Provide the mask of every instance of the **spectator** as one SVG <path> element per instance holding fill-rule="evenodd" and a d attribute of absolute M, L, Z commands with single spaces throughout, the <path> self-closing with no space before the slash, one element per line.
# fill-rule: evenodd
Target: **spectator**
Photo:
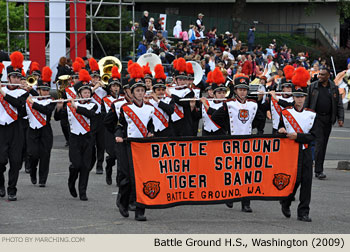
<path fill-rule="evenodd" d="M 155 35 L 154 36 L 153 29 L 153 25 L 150 25 L 146 33 L 145 34 L 145 38 L 148 43 L 151 43 L 152 42 Z"/>
<path fill-rule="evenodd" d="M 247 38 L 248 42 L 248 51 L 253 51 L 254 47 L 255 39 L 255 33 L 254 35 L 255 30 L 255 26 L 253 26 L 249 29 Z"/>
<path fill-rule="evenodd" d="M 198 29 L 198 31 L 203 30 L 204 32 L 203 18 L 204 16 L 201 12 L 200 14 L 199 12 L 198 17 L 196 21 L 196 26 Z"/>
<path fill-rule="evenodd" d="M 144 13 L 144 15 L 141 19 L 141 27 L 143 32 L 142 34 L 144 37 L 148 29 L 149 25 L 149 19 L 148 15 L 149 15 L 148 11 L 144 11 L 143 15 Z"/>
<path fill-rule="evenodd" d="M 147 44 L 146 40 L 144 40 L 140 42 L 138 47 L 137 50 L 137 57 L 139 57 L 147 52 Z"/>
<path fill-rule="evenodd" d="M 178 21 L 177 19 L 176 24 L 173 29 L 173 36 L 176 38 L 182 38 L 182 23 L 179 19 Z"/>
<path fill-rule="evenodd" d="M 162 31 L 162 26 L 161 22 L 162 24 L 162 20 L 160 17 L 157 22 L 157 23 L 154 24 L 154 27 L 157 32 L 160 31 Z"/>
<path fill-rule="evenodd" d="M 59 60 L 59 62 L 57 68 L 57 72 L 55 80 L 56 83 L 58 79 L 58 78 L 63 75 L 70 75 L 72 74 L 72 70 L 70 66 L 68 65 L 67 64 L 67 58 L 65 57 L 61 57 Z"/>
<path fill-rule="evenodd" d="M 244 56 L 243 61 L 244 59 L 242 66 L 242 73 L 250 77 L 252 76 L 253 70 L 252 59 L 251 55 L 248 55 L 246 59 Z"/>
<path fill-rule="evenodd" d="M 216 36 L 217 29 L 218 28 L 214 27 L 206 34 L 206 36 L 209 40 L 209 45 L 214 45 L 215 43 L 215 42 L 217 35 Z"/>
<path fill-rule="evenodd" d="M 139 23 L 137 22 L 135 22 L 131 29 L 131 30 L 136 32 L 137 31 L 139 27 Z"/>
<path fill-rule="evenodd" d="M 153 29 L 152 27 L 153 30 L 152 30 L 155 35 L 156 31 L 154 22 L 154 18 L 152 16 L 149 20 L 149 25 L 150 27 L 152 24 Z"/>
<path fill-rule="evenodd" d="M 195 27 L 194 25 L 190 25 L 190 29 L 189 29 L 188 34 L 189 40 L 187 40 L 191 43 L 196 40 L 195 31 Z"/>

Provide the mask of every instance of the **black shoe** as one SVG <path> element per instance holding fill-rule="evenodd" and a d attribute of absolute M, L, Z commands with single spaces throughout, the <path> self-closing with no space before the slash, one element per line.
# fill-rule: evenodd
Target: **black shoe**
<path fill-rule="evenodd" d="M 107 185 L 111 185 L 112 183 L 112 178 L 108 176 L 106 176 L 106 181 Z"/>
<path fill-rule="evenodd" d="M 75 186 L 75 185 L 68 182 L 68 187 L 71 195 L 75 198 L 78 196 L 77 193 Z"/>
<path fill-rule="evenodd" d="M 45 183 L 39 183 L 39 187 L 46 187 Z"/>
<path fill-rule="evenodd" d="M 291 217 L 291 213 L 290 208 L 282 205 L 281 208 L 283 214 L 286 218 L 290 218 Z"/>
<path fill-rule="evenodd" d="M 69 147 L 69 142 L 67 141 L 66 140 L 65 147 Z"/>
<path fill-rule="evenodd" d="M 322 180 L 326 178 L 326 175 L 322 172 L 318 173 L 315 173 L 315 177 L 319 179 L 320 180 Z"/>
<path fill-rule="evenodd" d="M 8 200 L 11 201 L 16 201 L 17 199 L 16 194 L 9 194 L 8 196 Z"/>
<path fill-rule="evenodd" d="M 298 218 L 297 219 L 301 221 L 308 222 L 312 222 L 311 218 L 307 215 L 303 215 L 305 216 L 298 216 Z"/>
<path fill-rule="evenodd" d="M 135 220 L 140 221 L 147 221 L 147 219 L 145 215 L 143 214 L 136 214 L 135 212 Z"/>
<path fill-rule="evenodd" d="M 129 213 L 127 209 L 122 206 L 121 204 L 117 204 L 119 209 L 120 214 L 124 217 L 126 218 L 129 217 Z"/>
<path fill-rule="evenodd" d="M 103 169 L 101 168 L 97 168 L 96 170 L 96 174 L 100 174 L 99 175 L 103 174 Z"/>
<path fill-rule="evenodd" d="M 242 212 L 251 213 L 252 211 L 252 210 L 250 206 L 244 205 L 244 207 L 243 205 L 241 210 Z"/>
<path fill-rule="evenodd" d="M 88 199 L 86 194 L 83 194 L 79 196 L 81 201 L 88 201 Z"/>
<path fill-rule="evenodd" d="M 6 191 L 4 187 L 1 187 L 0 190 L 0 197 L 5 197 L 6 193 Z"/>
<path fill-rule="evenodd" d="M 233 208 L 233 202 L 225 202 L 226 206 L 229 208 Z"/>
<path fill-rule="evenodd" d="M 131 202 L 133 203 L 129 203 L 128 208 L 129 211 L 136 211 L 136 207 L 135 202 Z"/>
<path fill-rule="evenodd" d="M 37 179 L 32 177 L 31 178 L 31 183 L 34 185 L 38 184 L 37 183 Z"/>
<path fill-rule="evenodd" d="M 30 174 L 31 170 L 30 168 L 25 168 L 25 173 Z"/>

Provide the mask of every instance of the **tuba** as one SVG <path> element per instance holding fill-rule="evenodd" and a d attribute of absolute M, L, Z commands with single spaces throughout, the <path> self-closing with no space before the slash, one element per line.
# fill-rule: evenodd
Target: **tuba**
<path fill-rule="evenodd" d="M 149 64 L 149 66 L 153 76 L 155 75 L 154 69 L 157 64 L 162 64 L 162 62 L 159 56 L 153 53 L 148 53 L 141 55 L 137 61 L 137 62 L 141 67 L 145 65 L 147 65 L 148 62 Z"/>
<path fill-rule="evenodd" d="M 64 97 L 65 89 L 70 86 L 70 82 L 71 76 L 69 75 L 62 75 L 58 77 L 58 81 L 56 83 L 57 95 L 58 99 L 60 99 Z M 59 87 L 58 85 L 59 83 Z"/>
<path fill-rule="evenodd" d="M 108 81 L 111 76 L 111 73 L 113 66 L 117 66 L 118 68 L 118 70 L 121 74 L 122 66 L 121 61 L 117 58 L 113 56 L 107 56 L 103 58 L 98 62 L 98 63 L 101 75 L 101 80 L 102 82 L 105 86 L 108 85 Z"/>
<path fill-rule="evenodd" d="M 200 64 L 194 61 L 187 61 L 191 63 L 193 68 L 194 74 L 194 79 L 193 83 L 196 85 L 197 85 L 201 82 L 204 72 L 203 74 L 203 70 Z"/>

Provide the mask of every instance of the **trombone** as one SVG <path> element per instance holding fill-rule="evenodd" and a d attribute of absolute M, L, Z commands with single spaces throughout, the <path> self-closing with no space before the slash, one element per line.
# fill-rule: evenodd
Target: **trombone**
<path fill-rule="evenodd" d="M 33 75 L 28 75 L 26 78 L 26 82 L 28 86 L 32 87 L 36 85 L 38 81 L 37 79 L 38 78 Z"/>

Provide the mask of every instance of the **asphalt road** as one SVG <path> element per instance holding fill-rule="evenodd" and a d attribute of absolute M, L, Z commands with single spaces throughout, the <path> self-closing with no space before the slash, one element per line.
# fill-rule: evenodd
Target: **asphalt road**
<path fill-rule="evenodd" d="M 46 188 L 42 188 L 32 185 L 28 174 L 21 170 L 18 183 L 17 202 L 8 202 L 6 197 L 0 199 L 0 234 L 26 233 L 31 234 L 75 233 L 79 234 L 104 234 L 108 233 L 119 234 L 141 234 L 165 233 L 199 234 L 203 233 L 214 234 L 235 233 L 239 234 L 292 233 L 333 233 L 338 234 L 349 233 L 350 227 L 350 171 L 343 171 L 334 169 L 338 160 L 350 160 L 350 120 L 346 119 L 344 128 L 334 127 L 329 144 L 327 155 L 327 167 L 325 171 L 328 177 L 326 181 L 313 180 L 311 211 L 312 223 L 305 223 L 296 220 L 296 213 L 297 201 L 292 204 L 292 217 L 287 219 L 281 214 L 279 202 L 270 201 L 252 201 L 253 213 L 244 213 L 240 211 L 240 203 L 235 203 L 232 210 L 223 205 L 179 206 L 175 208 L 146 210 L 148 222 L 135 222 L 133 212 L 129 218 L 123 218 L 119 213 L 115 205 L 117 188 L 115 182 L 111 187 L 105 184 L 105 175 L 96 175 L 94 171 L 90 173 L 88 192 L 89 201 L 83 202 L 70 196 L 67 186 L 68 170 L 68 149 L 64 147 L 64 139 L 57 123 L 53 121 L 54 135 L 54 147 L 52 151 L 50 173 Z M 267 123 L 266 132 L 270 132 L 271 124 Z M 350 113 L 346 113 L 346 118 L 350 118 Z"/>

